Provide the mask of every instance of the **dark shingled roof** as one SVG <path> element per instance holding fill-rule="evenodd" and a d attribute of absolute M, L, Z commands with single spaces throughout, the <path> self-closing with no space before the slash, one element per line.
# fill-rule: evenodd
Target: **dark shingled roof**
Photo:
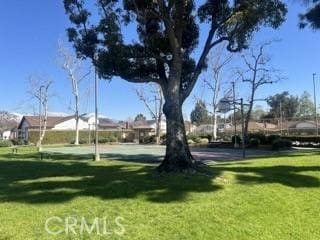
<path fill-rule="evenodd" d="M 52 116 L 48 116 L 47 119 L 47 128 L 52 128 L 56 125 L 63 122 L 71 119 L 75 117 L 72 115 L 73 116 L 62 117 Z M 35 128 L 39 127 L 39 116 L 24 116 L 21 121 L 19 125 L 19 129 L 20 128 L 23 121 L 26 121 L 29 125 L 30 128 Z M 42 125 L 44 122 L 42 118 L 42 120 Z"/>
<path fill-rule="evenodd" d="M 18 125 L 17 121 L 13 120 L 0 120 L 0 132 L 7 131 L 7 130 L 11 130 L 18 127 Z"/>
<path fill-rule="evenodd" d="M 107 118 L 99 118 L 99 127 L 104 128 L 115 128 L 120 127 L 120 125 L 116 123 L 111 119 Z"/>
<path fill-rule="evenodd" d="M 135 121 L 130 124 L 133 130 L 134 129 L 152 129 L 154 128 L 150 126 L 156 121 L 152 120 L 147 120 L 149 121 Z"/>

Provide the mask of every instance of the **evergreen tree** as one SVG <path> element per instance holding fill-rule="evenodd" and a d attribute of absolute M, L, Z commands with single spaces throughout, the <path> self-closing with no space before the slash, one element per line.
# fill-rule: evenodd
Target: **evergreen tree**
<path fill-rule="evenodd" d="M 263 26 L 278 28 L 284 20 L 287 10 L 282 0 L 252 0 L 248 1 L 238 0 L 207 0 L 200 2 L 185 0 L 97 0 L 96 4 L 86 5 L 84 0 L 64 0 L 65 10 L 74 26 L 68 29 L 69 40 L 74 44 L 79 57 L 91 59 L 101 78 L 110 79 L 116 76 L 133 83 L 142 83 L 151 82 L 159 84 L 163 91 L 165 102 L 163 109 L 167 122 L 166 151 L 165 158 L 157 170 L 168 172 L 187 171 L 195 168 L 195 162 L 190 152 L 187 142 L 182 111 L 182 105 L 191 93 L 200 75 L 207 66 L 207 56 L 212 48 L 224 42 L 228 51 L 237 52 L 248 47 L 249 42 L 255 32 Z M 129 34 L 126 28 L 135 26 L 137 35 Z M 200 29 L 206 35 L 205 41 L 200 43 Z M 195 58 L 194 50 L 199 51 L 199 58 Z M 89 8 L 93 10 L 95 6 L 97 15 L 88 10 Z"/>

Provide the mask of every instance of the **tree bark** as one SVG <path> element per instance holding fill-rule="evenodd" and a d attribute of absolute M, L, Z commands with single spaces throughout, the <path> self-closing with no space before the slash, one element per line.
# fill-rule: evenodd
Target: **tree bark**
<path fill-rule="evenodd" d="M 47 93 L 46 94 L 45 99 L 42 104 L 44 108 L 43 125 L 42 131 L 41 134 L 39 141 L 39 147 L 41 142 L 42 143 L 45 136 L 46 131 L 47 127 L 48 110 L 48 106 Z"/>
<path fill-rule="evenodd" d="M 213 136 L 213 141 L 217 141 L 217 115 L 216 110 L 214 110 L 213 115 L 213 134 L 212 138 Z"/>
<path fill-rule="evenodd" d="M 159 172 L 186 172 L 191 171 L 195 169 L 195 163 L 190 151 L 186 136 L 182 111 L 182 104 L 174 98 L 166 99 L 163 110 L 166 117 L 167 128 L 166 143 L 166 152 L 165 157 L 161 164 L 158 168 Z"/>
<path fill-rule="evenodd" d="M 161 117 L 157 119 L 156 122 L 156 144 L 160 144 L 161 136 L 161 121 L 162 121 Z"/>
<path fill-rule="evenodd" d="M 160 86 L 158 86 L 159 103 L 159 110 L 158 108 L 156 116 L 157 124 L 156 141 L 157 144 L 160 144 L 161 140 L 161 130 L 162 116 L 163 100 L 163 95 L 162 90 Z"/>
<path fill-rule="evenodd" d="M 247 113 L 245 121 L 245 125 L 244 132 L 245 142 L 247 142 L 249 141 L 248 136 L 249 127 L 249 123 L 251 119 L 251 115 L 253 107 L 255 94 L 256 89 L 255 76 L 257 75 L 254 75 L 253 85 L 252 86 L 250 99 L 248 112 Z"/>

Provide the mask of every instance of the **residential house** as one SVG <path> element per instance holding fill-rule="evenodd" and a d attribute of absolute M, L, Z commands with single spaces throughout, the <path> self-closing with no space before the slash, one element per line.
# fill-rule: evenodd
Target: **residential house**
<path fill-rule="evenodd" d="M 156 135 L 157 128 L 157 124 L 155 120 L 146 120 L 144 121 L 136 121 L 129 123 L 128 122 L 128 127 L 130 130 L 131 128 L 134 133 L 134 140 L 132 141 L 139 143 L 144 143 L 146 138 L 146 137 L 154 135 Z M 161 128 L 160 133 L 162 134 L 166 134 L 166 122 L 167 121 L 163 120 L 161 122 Z"/>
<path fill-rule="evenodd" d="M 185 130 L 187 135 L 194 132 L 197 127 L 197 126 L 191 123 L 191 121 L 186 121 L 184 122 L 185 128 Z"/>
<path fill-rule="evenodd" d="M 315 135 L 317 131 L 317 126 L 316 122 L 311 120 L 291 121 L 286 121 L 286 120 L 281 123 L 279 123 L 279 129 L 281 129 L 283 133 L 290 135 Z M 319 128 L 319 123 L 318 126 Z"/>
<path fill-rule="evenodd" d="M 76 119 L 74 115 L 69 116 L 47 116 L 47 130 L 65 131 L 76 130 Z M 28 140 L 28 134 L 30 130 L 37 130 L 40 128 L 39 123 L 39 116 L 24 116 L 19 124 L 18 129 L 19 138 L 26 140 Z M 110 131 L 123 131 L 120 124 L 117 123 L 110 119 L 106 118 L 99 118 L 98 121 L 99 130 Z M 86 117 L 82 114 L 79 119 L 79 130 L 95 130 L 95 118 L 91 116 L 92 117 Z M 44 127 L 44 121 L 42 120 L 41 126 Z"/>
<path fill-rule="evenodd" d="M 117 122 L 111 119 L 103 117 L 99 117 L 98 120 L 98 129 L 100 130 L 104 130 L 117 131 L 121 129 L 121 125 Z M 82 117 L 88 124 L 88 128 L 91 130 L 95 130 L 95 124 L 96 126 L 95 120 L 95 116 L 93 115 L 82 115 Z"/>
<path fill-rule="evenodd" d="M 258 122 L 250 121 L 248 125 L 248 132 L 254 133 L 261 132 L 261 133 L 270 134 L 278 132 L 279 130 L 278 126 L 275 124 L 270 123 L 266 122 Z M 235 129 L 234 126 L 235 125 L 230 125 L 230 127 L 226 128 L 226 133 L 233 134 Z M 241 124 L 237 124 L 236 127 L 236 129 L 238 133 L 241 132 L 242 128 L 242 126 Z"/>
<path fill-rule="evenodd" d="M 62 131 L 71 130 L 75 130 L 76 126 L 76 121 L 75 116 L 71 115 L 73 116 L 62 117 L 54 116 L 48 116 L 47 118 L 47 122 L 46 129 L 49 130 L 58 130 Z M 25 140 L 28 140 L 28 134 L 30 130 L 39 130 L 40 126 L 39 116 L 24 116 L 21 121 L 18 127 L 18 137 Z M 80 118 L 79 121 L 79 130 L 88 129 L 88 122 L 86 121 L 82 118 Z M 44 124 L 44 120 L 42 118 L 42 122 L 41 125 L 43 128 Z"/>
<path fill-rule="evenodd" d="M 0 139 L 2 140 L 6 140 L 15 139 L 16 137 L 17 128 L 18 124 L 17 121 L 13 120 L 1 120 L 0 123 Z"/>

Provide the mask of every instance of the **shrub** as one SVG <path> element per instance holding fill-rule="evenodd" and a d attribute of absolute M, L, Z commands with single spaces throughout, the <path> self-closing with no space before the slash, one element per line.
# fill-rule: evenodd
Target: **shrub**
<path fill-rule="evenodd" d="M 188 141 L 188 144 L 194 144 L 194 141 L 191 139 L 186 140 Z"/>
<path fill-rule="evenodd" d="M 119 140 L 115 137 L 113 136 L 109 136 L 104 138 L 99 138 L 98 141 L 99 143 L 103 144 L 116 142 Z M 94 143 L 94 140 L 93 141 Z"/>
<path fill-rule="evenodd" d="M 258 138 L 250 138 L 249 142 L 249 146 L 253 148 L 258 148 L 260 144 L 260 139 Z"/>
<path fill-rule="evenodd" d="M 59 144 L 70 143 L 74 142 L 75 132 L 76 131 L 63 131 L 47 130 L 43 141 L 43 144 Z M 104 139 L 109 139 L 108 142 L 117 141 L 121 138 L 121 132 L 115 131 L 99 131 L 99 140 Z M 39 135 L 38 131 L 29 131 L 29 141 L 33 143 L 35 143 L 38 141 Z M 79 131 L 79 138 L 83 143 L 87 143 L 89 138 L 89 132 L 87 131 Z M 94 139 L 94 132 L 91 131 L 91 140 Z"/>
<path fill-rule="evenodd" d="M 292 141 L 296 141 L 302 143 L 320 143 L 320 136 L 286 136 L 282 138 L 287 139 L 288 139 Z"/>
<path fill-rule="evenodd" d="M 103 144 L 109 143 L 110 141 L 110 139 L 108 138 L 101 138 L 103 139 L 98 139 L 98 143 Z M 95 142 L 94 138 L 93 141 L 94 142 Z"/>
<path fill-rule="evenodd" d="M 84 139 L 79 139 L 79 143 L 80 145 L 83 144 L 88 144 L 88 140 Z M 75 144 L 75 140 L 73 140 L 69 143 L 71 144 Z"/>
<path fill-rule="evenodd" d="M 267 135 L 266 144 L 272 145 L 274 141 L 279 139 L 282 137 L 279 135 L 269 135 L 268 137 Z"/>
<path fill-rule="evenodd" d="M 267 141 L 268 143 L 266 135 L 262 133 L 250 133 L 249 132 L 248 137 L 250 140 L 253 139 L 257 139 L 259 140 L 259 144 L 266 145 L 264 144 L 268 144 Z M 250 144 L 250 141 L 249 142 Z"/>
<path fill-rule="evenodd" d="M 202 144 L 208 144 L 209 142 L 210 141 L 206 138 L 202 138 L 201 141 Z"/>
<path fill-rule="evenodd" d="M 196 143 L 201 143 L 202 139 L 200 137 L 196 137 L 193 141 Z"/>
<path fill-rule="evenodd" d="M 164 134 L 160 136 L 160 140 L 161 144 L 165 144 L 166 142 L 166 134 Z"/>
<path fill-rule="evenodd" d="M 187 135 L 187 139 L 190 139 L 194 141 L 195 143 L 197 138 L 198 140 L 199 138 L 201 139 L 205 138 L 209 140 L 210 138 L 211 140 L 211 136 L 208 134 L 201 134 L 191 133 Z"/>
<path fill-rule="evenodd" d="M 154 135 L 150 135 L 152 136 L 145 136 L 144 139 L 144 143 L 156 143 L 156 136 Z"/>
<path fill-rule="evenodd" d="M 195 139 L 199 137 L 197 134 L 195 134 L 191 133 L 187 135 L 187 139 L 190 140 L 195 141 Z"/>
<path fill-rule="evenodd" d="M 274 141 L 272 144 L 272 150 L 278 150 L 287 149 L 292 147 L 292 141 L 288 139 L 285 139 L 279 138 L 275 140 Z"/>
<path fill-rule="evenodd" d="M 19 139 L 12 139 L 11 141 L 13 145 L 28 145 L 29 144 L 27 140 Z"/>
<path fill-rule="evenodd" d="M 0 140 L 0 147 L 11 147 L 12 146 L 12 142 L 8 140 Z"/>

